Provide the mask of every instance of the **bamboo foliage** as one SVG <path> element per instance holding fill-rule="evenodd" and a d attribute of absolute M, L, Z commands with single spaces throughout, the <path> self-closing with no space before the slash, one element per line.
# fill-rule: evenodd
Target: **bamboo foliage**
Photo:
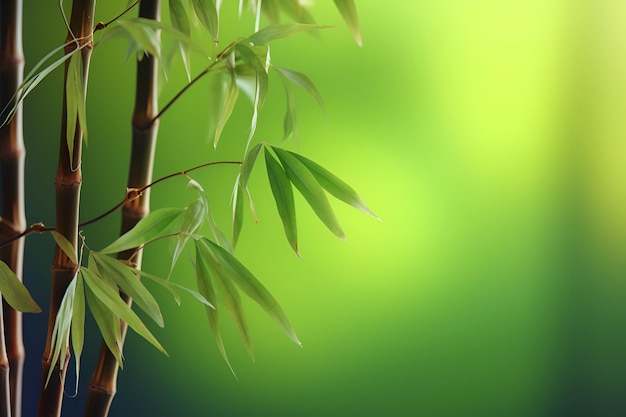
<path fill-rule="evenodd" d="M 255 32 L 224 46 L 220 41 L 220 0 L 169 0 L 170 25 L 160 21 L 161 0 L 135 1 L 111 21 L 94 24 L 95 0 L 74 0 L 65 43 L 40 60 L 26 77 L 13 80 L 10 96 L 4 96 L 3 133 L 21 122 L 21 104 L 46 76 L 62 66 L 65 70 L 58 167 L 55 179 L 56 199 L 56 226 L 37 224 L 27 228 L 22 214 L 0 222 L 3 253 L 20 254 L 25 236 L 33 232 L 50 232 L 56 244 L 52 267 L 52 286 L 46 343 L 44 353 L 38 416 L 60 416 L 67 368 L 71 352 L 75 358 L 76 392 L 80 375 L 86 310 L 90 310 L 102 336 L 101 352 L 90 381 L 85 416 L 107 416 L 116 392 L 117 371 L 123 364 L 123 347 L 128 326 L 165 355 L 166 350 L 134 310 L 141 309 L 159 328 L 165 324 L 158 301 L 139 278 L 147 279 L 168 290 L 179 305 L 182 290 L 204 305 L 211 330 L 222 358 L 235 376 L 220 332 L 219 317 L 224 310 L 231 316 L 251 357 L 253 353 L 252 339 L 242 304 L 241 293 L 259 305 L 295 345 L 302 345 L 285 312 L 267 288 L 234 254 L 242 230 L 246 199 L 256 221 L 248 184 L 262 150 L 271 191 L 290 247 L 299 255 L 294 188 L 302 195 L 324 225 L 337 237 L 346 238 L 326 194 L 377 218 L 353 188 L 315 162 L 284 148 L 290 138 L 298 136 L 294 86 L 304 90 L 325 110 L 321 95 L 311 80 L 300 72 L 273 65 L 269 51 L 274 41 L 306 32 L 314 33 L 329 26 L 318 25 L 301 2 L 289 0 L 239 1 L 240 14 L 247 6 L 255 16 Z M 127 193 L 121 203 L 84 224 L 94 222 L 120 208 L 123 214 L 119 238 L 98 252 L 88 247 L 88 237 L 79 234 L 82 149 L 88 126 L 86 102 L 90 57 L 99 45 L 119 36 L 127 41 L 127 58 L 138 58 Z M 252 100 L 252 116 L 243 147 L 242 161 L 222 161 L 210 163 L 153 180 L 154 161 L 160 117 L 202 78 L 213 75 L 219 88 L 209 98 L 215 111 L 212 138 L 216 149 L 243 90 Z M 229 238 L 217 222 L 204 186 L 189 176 L 192 170 L 213 164 L 238 164 L 231 201 L 233 235 Z M 281 146 L 255 142 L 256 127 L 270 87 L 270 68 L 279 76 L 286 93 L 287 105 Z M 189 82 L 160 108 L 157 98 L 158 71 L 165 66 L 163 36 L 176 42 Z M 0 286 L 8 311 L 37 311 L 38 307 L 19 278 L 20 260 L 0 262 Z M 150 191 L 160 182 L 181 174 L 188 177 L 187 186 L 197 194 L 187 205 L 150 210 Z M 174 241 L 169 271 L 162 277 L 142 270 L 143 249 L 164 238 Z M 19 362 L 19 346 L 15 349 L 8 338 L 0 345 L 0 388 L 18 397 L 20 381 L 8 383 L 12 348 Z M 188 288 L 174 282 L 174 267 L 186 251 L 196 272 L 196 289 Z M 358 44 L 361 38 L 354 3 L 350 0 L 334 1 Z M 199 22 L 212 40 L 214 50 L 209 54 L 192 39 L 192 22 Z M 6 158 L 2 141 L 1 165 L 23 164 L 23 145 L 15 145 L 11 158 Z M 191 52 L 199 53 L 207 66 L 191 78 Z M 19 400 L 1 403 L 0 415 L 19 415 Z M 12 195 L 8 190 L 22 185 L 3 185 L 3 198 Z M 124 16 L 139 4 L 139 17 Z M 262 13 L 271 24 L 260 28 Z M 295 21 L 281 23 L 282 14 Z M 19 331 L 6 332 L 19 340 Z M 16 173 L 2 176 L 21 178 L 20 172 Z"/>

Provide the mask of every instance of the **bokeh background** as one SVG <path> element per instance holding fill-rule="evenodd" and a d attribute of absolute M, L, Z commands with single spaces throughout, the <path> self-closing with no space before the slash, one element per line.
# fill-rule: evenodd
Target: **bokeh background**
<path fill-rule="evenodd" d="M 234 379 L 215 347 L 202 307 L 186 296 L 180 308 L 164 293 L 157 293 L 165 311 L 166 328 L 153 330 L 171 356 L 166 358 L 134 334 L 129 335 L 112 416 L 394 416 L 458 417 L 483 416 L 626 416 L 626 99 L 626 3 L 618 1 L 552 1 L 442 0 L 435 1 L 357 2 L 365 46 L 357 48 L 332 2 L 320 1 L 311 9 L 318 22 L 335 26 L 316 37 L 305 35 L 274 42 L 273 63 L 307 73 L 327 103 L 325 116 L 303 91 L 297 95 L 301 139 L 290 145 L 352 184 L 384 222 L 380 223 L 342 204 L 333 205 L 349 239 L 345 243 L 329 234 L 302 200 L 297 200 L 302 259 L 296 258 L 285 241 L 262 165 L 255 169 L 250 183 L 260 221 L 258 225 L 247 216 L 237 254 L 279 300 L 303 342 L 302 350 L 289 341 L 257 305 L 246 303 L 255 349 L 255 363 L 248 357 L 231 322 L 224 317 L 224 338 L 239 380 Z M 122 40 L 99 46 L 93 57 L 88 100 L 89 140 L 84 156 L 83 218 L 93 217 L 123 197 L 129 152 L 134 66 L 125 59 Z M 201 82 L 162 118 L 155 177 L 207 162 L 241 157 L 251 114 L 251 105 L 242 98 L 216 152 L 209 143 L 207 110 L 209 83 Z M 53 224 L 54 178 L 59 136 L 62 77 L 54 73 L 25 101 L 28 221 Z M 27 69 L 66 37 L 57 2 L 25 2 L 24 35 Z M 41 306 L 47 306 L 53 241 L 47 236 L 28 237 L 25 279 Z M 28 349 L 24 415 L 35 414 L 46 320 L 42 314 L 25 317 Z M 207 188 L 219 221 L 228 228 L 228 200 L 236 171 L 230 167 L 215 167 L 192 175 Z M 285 101 L 279 79 L 270 78 L 270 93 L 254 140 L 280 141 Z M 97 331 L 89 330 L 78 396 L 71 399 L 73 380 L 70 376 L 64 416 L 81 415 L 91 369 L 100 343 Z M 180 178 L 153 188 L 153 207 L 184 205 L 193 197 Z M 223 6 L 222 43 L 252 32 L 252 17 L 236 18 L 236 1 Z M 115 216 L 84 230 L 89 246 L 98 249 L 114 238 L 120 220 Z M 180 65 L 171 66 L 161 100 L 171 97 L 186 81 Z M 157 274 L 168 270 L 162 247 L 146 253 L 145 268 Z M 98 20 L 107 20 L 126 5 L 123 1 L 98 3 Z M 174 278 L 193 286 L 193 270 L 181 262 Z M 195 56 L 193 71 L 202 69 L 202 57 Z"/>

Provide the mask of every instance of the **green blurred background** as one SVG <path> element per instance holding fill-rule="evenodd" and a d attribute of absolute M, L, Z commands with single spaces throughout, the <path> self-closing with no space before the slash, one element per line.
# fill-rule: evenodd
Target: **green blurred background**
<path fill-rule="evenodd" d="M 626 3 L 618 1 L 552 1 L 441 0 L 435 1 L 357 2 L 365 46 L 358 48 L 331 2 L 320 1 L 311 9 L 318 22 L 335 26 L 316 38 L 306 35 L 274 42 L 273 63 L 307 73 L 326 100 L 326 116 L 306 93 L 298 94 L 300 145 L 290 144 L 353 185 L 384 222 L 380 223 L 342 204 L 334 204 L 349 241 L 333 238 L 301 199 L 297 201 L 302 259 L 296 258 L 285 241 L 262 165 L 254 170 L 251 182 L 260 224 L 247 217 L 237 254 L 279 300 L 303 342 L 303 350 L 292 344 L 255 304 L 246 303 L 255 349 L 255 364 L 248 357 L 230 320 L 224 320 L 225 342 L 239 379 L 235 381 L 216 348 L 201 306 L 186 296 L 180 309 L 163 293 L 157 292 L 165 310 L 166 328 L 153 330 L 171 355 L 167 359 L 133 333 L 129 337 L 112 416 L 203 416 L 626 416 L 626 256 L 626 99 Z M 91 218 L 124 196 L 135 66 L 125 60 L 122 40 L 98 48 L 93 56 L 88 98 L 89 142 L 84 155 L 83 218 Z M 216 152 L 209 142 L 206 110 L 209 83 L 201 82 L 162 118 L 155 177 L 206 162 L 241 157 L 252 111 L 243 97 Z M 25 103 L 28 221 L 54 224 L 53 202 L 62 86 L 61 73 L 49 77 Z M 24 29 L 27 69 L 65 37 L 57 2 L 25 2 Z M 53 240 L 46 236 L 30 236 L 27 244 L 25 280 L 39 303 L 46 307 Z M 25 318 L 28 355 L 24 411 L 31 416 L 36 408 L 46 317 L 42 314 Z M 192 175 L 207 188 L 219 222 L 228 225 L 228 197 L 236 174 L 232 167 L 215 167 Z M 270 78 L 270 93 L 254 140 L 280 141 L 285 101 L 279 79 Z M 65 398 L 65 415 L 82 415 L 87 385 L 100 341 L 96 330 L 89 331 L 78 398 Z M 184 205 L 193 197 L 181 178 L 153 188 L 153 207 Z M 223 5 L 222 44 L 253 31 L 250 16 L 237 21 L 235 1 Z M 90 246 L 99 249 L 116 236 L 118 216 L 84 229 Z M 145 269 L 162 274 L 168 267 L 162 247 L 146 252 Z M 162 102 L 186 82 L 180 65 L 172 66 Z M 98 3 L 98 19 L 107 20 L 125 6 L 124 1 Z M 194 271 L 183 262 L 176 270 L 176 280 L 192 285 Z M 194 56 L 194 72 L 202 68 L 201 57 Z"/>

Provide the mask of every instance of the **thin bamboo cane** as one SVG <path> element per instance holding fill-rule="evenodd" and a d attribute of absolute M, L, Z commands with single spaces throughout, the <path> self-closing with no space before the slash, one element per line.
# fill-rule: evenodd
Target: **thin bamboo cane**
<path fill-rule="evenodd" d="M 69 359 L 69 351 L 55 363 L 51 363 L 50 357 L 52 336 L 56 315 L 67 287 L 75 275 L 78 266 L 58 247 L 56 247 L 52 265 L 52 286 L 47 338 L 42 360 L 42 380 L 38 416 L 60 416 L 62 403 L 66 366 L 61 371 L 61 364 L 66 365 Z M 80 166 L 82 146 L 82 131 L 78 122 L 76 126 L 73 149 L 73 160 L 70 160 L 66 138 L 67 126 L 66 120 L 67 114 L 65 87 L 63 97 L 61 132 L 58 169 L 55 179 L 56 201 L 56 230 L 77 248 L 80 199 L 80 192 L 82 181 L 82 174 Z M 81 51 L 83 62 L 83 78 L 87 83 L 92 46 L 92 31 L 94 19 L 95 0 L 74 0 L 70 20 L 70 31 L 67 41 L 72 40 L 72 35 L 78 39 L 80 45 L 85 45 Z M 68 44 L 66 53 L 70 52 L 78 46 L 73 42 Z M 53 371 L 47 386 L 45 384 L 51 366 Z M 65 68 L 65 78 L 67 79 L 68 62 Z"/>
<path fill-rule="evenodd" d="M 157 78 L 158 62 L 153 56 L 147 56 L 137 63 L 136 92 L 132 126 L 133 130 L 131 156 L 128 180 L 128 188 L 140 188 L 149 184 L 152 178 L 154 157 L 158 130 L 158 120 L 154 118 L 158 114 L 157 91 Z M 88 398 L 84 416 L 95 417 L 103 417 L 107 416 L 116 392 L 118 368 L 118 363 L 105 344 L 102 343 L 97 364 L 90 382 Z M 134 227 L 136 223 L 147 215 L 149 211 L 149 190 L 146 190 L 140 198 L 127 202 L 122 209 L 122 218 L 121 233 L 125 233 Z M 140 2 L 139 17 L 160 20 L 160 0 L 144 0 Z M 129 260 L 129 257 L 136 253 L 132 260 L 137 268 L 141 267 L 142 251 L 130 250 L 119 255 L 120 259 Z M 122 322 L 122 341 L 125 336 L 127 328 L 126 324 Z M 132 300 L 124 294 L 121 295 L 131 305 Z"/>
<path fill-rule="evenodd" d="M 0 129 L 0 166 L 2 181 L 2 220 L 10 224 L 12 232 L 16 235 L 22 232 L 26 227 L 24 203 L 24 165 L 25 153 L 22 124 L 22 110 L 20 105 L 11 121 Z M 25 355 L 22 334 L 22 314 L 6 304 L 3 299 L 2 323 L 1 384 L 9 383 L 6 387 L 1 387 L 0 416 L 21 417 L 22 378 Z M 0 106 L 4 107 L 9 102 L 23 79 L 24 59 L 22 47 L 22 0 L 17 0 L 1 1 L 0 44 Z M 24 239 L 20 239 L 0 249 L 0 257 L 15 273 L 21 280 L 22 276 Z"/>

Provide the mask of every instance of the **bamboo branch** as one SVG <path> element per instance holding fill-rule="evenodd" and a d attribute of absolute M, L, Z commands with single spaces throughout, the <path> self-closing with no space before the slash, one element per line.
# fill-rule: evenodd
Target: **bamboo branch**
<path fill-rule="evenodd" d="M 52 285 L 47 338 L 42 360 L 42 381 L 38 413 L 39 417 L 60 416 L 67 363 L 69 359 L 69 350 L 53 364 L 50 356 L 53 328 L 62 299 L 69 284 L 77 271 L 78 266 L 57 246 L 54 254 L 52 266 Z M 71 160 L 66 138 L 67 134 L 67 100 L 64 86 L 58 168 L 55 179 L 56 199 L 56 230 L 61 234 L 76 248 L 78 247 L 78 231 L 80 200 L 80 192 L 82 181 L 81 162 L 82 146 L 82 132 L 80 123 L 76 122 L 73 146 L 73 160 Z M 95 0 L 73 0 L 68 41 L 76 37 L 78 42 L 68 42 L 65 53 L 68 53 L 82 46 L 83 78 L 87 83 L 92 46 L 92 30 L 94 18 Z M 53 366 L 53 372 L 46 388 L 45 384 L 48 373 Z M 65 63 L 65 79 L 67 81 L 69 62 Z"/>
<path fill-rule="evenodd" d="M 13 235 L 20 234 L 26 226 L 24 203 L 24 163 L 25 153 L 22 124 L 22 109 L 19 105 L 12 120 L 0 129 L 0 158 L 2 185 L 2 205 L 1 212 L 3 223 L 10 224 Z M 22 401 L 22 378 L 25 353 L 22 334 L 22 315 L 3 301 L 2 306 L 0 328 L 2 332 L 0 336 L 0 416 L 20 417 Z M 22 46 L 22 0 L 17 0 L 1 1 L 0 44 L 0 105 L 4 106 L 11 101 L 23 79 L 24 61 Z M 0 248 L 0 258 L 11 268 L 18 278 L 22 279 L 24 244 L 22 239 Z"/>
<path fill-rule="evenodd" d="M 132 122 L 132 145 L 128 181 L 128 190 L 138 189 L 143 190 L 133 199 L 127 199 L 122 208 L 122 221 L 121 230 L 122 234 L 133 228 L 137 222 L 149 213 L 149 186 L 151 182 L 158 129 L 158 108 L 157 99 L 158 63 L 155 57 L 148 55 L 137 63 L 135 107 Z M 103 417 L 107 416 L 117 389 L 118 362 L 103 341 L 97 364 L 89 385 L 89 394 L 84 416 L 93 417 Z M 139 17 L 160 20 L 160 0 L 143 0 L 139 7 Z M 132 260 L 136 268 L 141 269 L 142 250 L 131 249 L 118 255 L 119 259 Z M 121 322 L 122 342 L 125 337 L 127 329 L 126 323 Z M 131 306 L 132 300 L 123 293 L 122 297 Z"/>

